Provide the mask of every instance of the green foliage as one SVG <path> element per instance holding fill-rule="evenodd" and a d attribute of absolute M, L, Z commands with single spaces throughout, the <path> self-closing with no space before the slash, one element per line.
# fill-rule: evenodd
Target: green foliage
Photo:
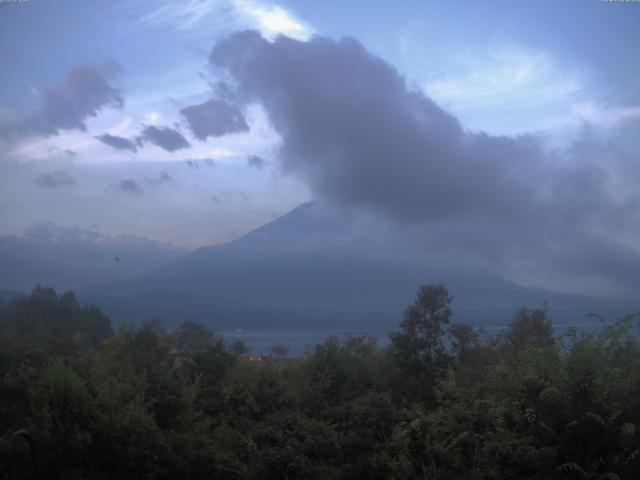
<path fill-rule="evenodd" d="M 72 354 L 75 349 L 85 347 L 94 347 L 112 334 L 110 322 L 97 306 L 79 306 L 75 296 L 71 291 L 58 296 L 53 289 L 37 286 L 29 297 L 14 300 L 4 307 L 0 319 L 0 332 L 9 336 L 14 340 L 31 344 L 40 344 L 49 343 L 63 351 L 70 348 Z"/>
<path fill-rule="evenodd" d="M 532 345 L 542 346 L 551 345 L 555 342 L 552 325 L 550 321 L 547 317 L 547 307 L 546 306 L 530 311 L 524 308 L 518 311 L 514 319 L 510 325 L 504 338 L 505 347 L 517 351 Z"/>
<path fill-rule="evenodd" d="M 450 324 L 451 297 L 442 285 L 423 286 L 388 346 L 380 349 L 373 338 L 364 336 L 330 337 L 300 358 L 289 358 L 281 348 L 258 363 L 248 362 L 243 345 L 230 345 L 203 325 L 188 320 L 172 333 L 156 321 L 112 331 L 107 318 L 95 307 L 79 307 L 72 293 L 59 296 L 51 289 L 37 288 L 30 297 L 4 305 L 0 317 L 0 479 L 10 479 L 8 441 L 11 433 L 22 426 L 32 434 L 40 454 L 39 477 L 50 479 L 453 479 L 640 479 L 640 343 L 632 332 L 637 317 L 629 317 L 589 335 L 573 330 L 561 338 L 554 339 L 545 309 L 519 311 L 505 334 L 493 339 L 467 324 Z"/>
<path fill-rule="evenodd" d="M 433 389 L 437 380 L 446 368 L 448 358 L 445 354 L 445 350 L 443 341 L 446 327 L 452 314 L 451 304 L 452 298 L 447 289 L 441 285 L 428 284 L 421 287 L 413 304 L 408 307 L 404 314 L 404 318 L 400 325 L 400 330 L 394 332 L 390 335 L 392 351 L 398 365 L 405 376 L 401 385 L 396 386 L 398 392 L 404 393 L 406 398 L 412 398 L 429 403 L 433 403 Z"/>

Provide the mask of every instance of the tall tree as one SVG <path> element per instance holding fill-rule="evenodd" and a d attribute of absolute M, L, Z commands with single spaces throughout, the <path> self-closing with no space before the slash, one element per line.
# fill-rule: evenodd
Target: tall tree
<path fill-rule="evenodd" d="M 404 385 L 406 394 L 426 401 L 430 403 L 433 399 L 433 387 L 435 381 L 446 367 L 446 356 L 443 340 L 446 326 L 449 322 L 452 313 L 451 304 L 453 299 L 446 287 L 440 284 L 426 284 L 419 288 L 415 301 L 405 310 L 404 317 L 399 330 L 391 333 L 390 337 L 394 356 L 399 366 L 406 375 Z"/>

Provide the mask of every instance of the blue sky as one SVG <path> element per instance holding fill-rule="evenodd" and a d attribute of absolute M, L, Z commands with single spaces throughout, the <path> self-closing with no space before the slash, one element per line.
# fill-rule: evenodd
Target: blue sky
<path fill-rule="evenodd" d="M 304 175 L 292 173 L 281 156 L 281 131 L 274 127 L 269 110 L 258 102 L 244 103 L 239 110 L 249 128 L 199 138 L 181 110 L 221 96 L 216 82 L 229 79 L 209 62 L 210 49 L 236 31 L 254 29 L 272 43 L 281 33 L 303 43 L 319 36 L 336 41 L 353 36 L 372 56 L 379 57 L 405 78 L 409 90 L 421 93 L 458 120 L 466 131 L 498 137 L 530 136 L 561 163 L 583 146 L 586 136 L 597 144 L 606 165 L 608 152 L 634 152 L 640 108 L 640 2 L 567 1 L 467 1 L 349 2 L 221 0 L 78 2 L 33 0 L 0 4 L 0 134 L 0 234 L 18 234 L 36 223 L 53 222 L 62 226 L 98 230 L 107 234 L 133 234 L 192 247 L 228 241 L 318 195 L 318 187 Z M 84 110 L 56 112 L 63 101 L 75 102 L 76 88 L 89 78 L 106 88 Z M 635 158 L 623 170 L 599 166 L 611 178 L 612 196 L 630 202 L 625 181 Z M 613 240 L 635 250 L 640 244 L 635 226 L 613 231 Z M 170 134 L 169 130 L 184 138 L 184 147 L 168 148 L 153 135 Z M 128 147 L 118 148 L 97 137 L 126 139 Z"/>

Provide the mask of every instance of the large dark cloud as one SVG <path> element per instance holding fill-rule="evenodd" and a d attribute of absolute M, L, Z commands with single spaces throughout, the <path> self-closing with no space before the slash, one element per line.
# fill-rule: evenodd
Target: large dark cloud
<path fill-rule="evenodd" d="M 351 207 L 363 207 L 387 214 L 392 219 L 425 228 L 424 244 L 436 248 L 472 252 L 489 262 L 508 264 L 545 264 L 632 285 L 640 290 L 640 258 L 635 251 L 615 240 L 616 227 L 625 222 L 636 203 L 634 198 L 618 194 L 606 161 L 568 154 L 549 153 L 535 137 L 501 137 L 466 131 L 455 118 L 422 93 L 411 90 L 394 68 L 371 54 L 353 38 L 334 41 L 317 37 L 305 43 L 282 37 L 270 43 L 255 32 L 241 32 L 215 45 L 209 59 L 215 69 L 225 69 L 233 80 L 238 100 L 245 103 L 257 102 L 263 105 L 282 140 L 279 156 L 283 171 L 302 178 L 316 195 Z"/>
<path fill-rule="evenodd" d="M 25 121 L 4 126 L 0 131 L 2 135 L 38 134 L 51 135 L 58 134 L 60 130 L 71 129 L 86 130 L 86 120 L 90 117 L 95 117 L 102 108 L 107 107 L 121 108 L 124 104 L 120 91 L 110 83 L 109 78 L 118 74 L 121 69 L 115 62 L 111 62 L 101 67 L 86 65 L 75 68 L 67 73 L 61 84 L 44 92 L 41 96 L 41 101 L 38 111 Z"/>
<path fill-rule="evenodd" d="M 178 131 L 168 127 L 159 127 L 148 125 L 144 127 L 142 133 L 137 137 L 137 142 L 140 146 L 145 142 L 150 142 L 169 152 L 173 152 L 177 150 L 190 147 L 190 145 L 184 136 Z"/>
<path fill-rule="evenodd" d="M 135 153 L 137 150 L 136 146 L 134 142 L 126 138 L 112 135 L 105 133 L 97 136 L 95 138 L 104 143 L 118 150 L 129 150 Z"/>
<path fill-rule="evenodd" d="M 186 119 L 194 136 L 200 140 L 204 140 L 208 137 L 218 137 L 228 134 L 248 131 L 249 127 L 241 110 L 236 106 L 221 100 L 212 99 L 204 103 L 190 106 L 179 110 Z"/>

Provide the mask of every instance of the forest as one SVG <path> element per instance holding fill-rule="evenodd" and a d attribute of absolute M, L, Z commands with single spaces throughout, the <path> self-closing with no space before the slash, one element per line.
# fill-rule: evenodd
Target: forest
<path fill-rule="evenodd" d="M 72 292 L 59 295 L 51 288 L 37 287 L 30 295 L 0 305 L 0 473 L 1 479 L 325 479 L 640 479 L 640 352 L 636 314 L 617 321 L 604 321 L 598 331 L 586 332 L 574 328 L 555 336 L 546 307 L 516 311 L 509 327 L 495 336 L 468 324 L 451 322 L 454 300 L 444 285 L 421 285 L 386 346 L 378 346 L 374 338 L 363 336 L 330 337 L 297 358 L 288 357 L 284 348 L 273 347 L 272 354 L 253 358 L 242 343 L 228 341 L 202 324 L 186 319 L 177 330 L 165 329 L 159 320 L 114 329 L 108 317 L 97 307 L 80 305 Z M 22 437 L 11 436 L 22 428 L 29 434 L 33 447 Z"/>

